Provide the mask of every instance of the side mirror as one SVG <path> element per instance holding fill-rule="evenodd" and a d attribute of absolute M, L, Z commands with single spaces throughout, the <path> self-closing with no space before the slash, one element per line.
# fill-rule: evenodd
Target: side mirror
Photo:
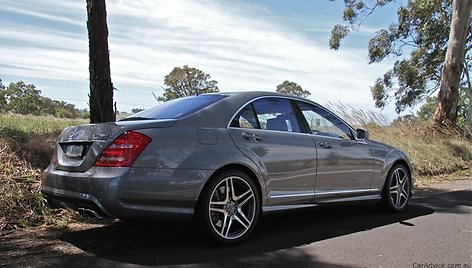
<path fill-rule="evenodd" d="M 356 138 L 359 140 L 364 140 L 365 138 L 365 140 L 369 139 L 369 134 L 367 130 L 358 128 L 357 130 L 356 128 L 357 136 Z"/>

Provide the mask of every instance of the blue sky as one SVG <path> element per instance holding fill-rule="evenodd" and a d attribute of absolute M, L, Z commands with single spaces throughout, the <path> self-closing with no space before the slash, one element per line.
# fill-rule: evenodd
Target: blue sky
<path fill-rule="evenodd" d="M 112 81 L 118 90 L 115 94 L 118 110 L 129 111 L 133 108 L 149 108 L 157 104 L 151 93 L 162 94 L 163 78 L 176 66 L 187 65 L 198 68 L 210 74 L 218 82 L 221 91 L 249 90 L 274 91 L 277 85 L 286 80 L 294 81 L 313 94 L 309 98 L 322 104 L 340 102 L 361 109 L 379 111 L 374 106 L 369 87 L 381 75 L 392 66 L 394 58 L 375 65 L 367 65 L 367 43 L 377 30 L 387 26 L 395 20 L 396 7 L 405 1 L 400 1 L 379 10 L 365 21 L 361 28 L 345 39 L 339 52 L 328 49 L 329 34 L 333 25 L 342 22 L 343 1 L 313 0 L 184 0 L 162 1 L 140 0 L 108 0 L 107 4 Z M 34 84 L 46 96 L 76 104 L 80 108 L 87 108 L 88 94 L 88 46 L 85 1 L 71 0 L 24 0 L 20 1 L 0 0 L 0 77 L 5 85 L 20 80 Z M 390 104 L 382 113 L 393 119 L 396 115 Z"/>

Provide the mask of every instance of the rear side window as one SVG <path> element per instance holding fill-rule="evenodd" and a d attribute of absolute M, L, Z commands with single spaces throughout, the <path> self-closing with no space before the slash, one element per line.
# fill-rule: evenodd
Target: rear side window
<path fill-rule="evenodd" d="M 231 123 L 230 127 L 251 128 L 257 128 L 269 130 L 292 132 L 300 132 L 300 128 L 292 107 L 290 100 L 281 98 L 266 98 L 257 100 L 246 106 L 234 117 Z"/>
<path fill-rule="evenodd" d="M 184 117 L 208 106 L 226 97 L 222 95 L 200 95 L 198 96 L 193 96 L 175 99 L 170 101 L 165 102 L 155 107 L 142 111 L 124 119 L 125 120 L 133 120 L 133 118 L 140 119 L 178 119 Z"/>
<path fill-rule="evenodd" d="M 232 127 L 249 128 L 258 128 L 258 123 L 253 109 L 252 104 L 248 104 L 234 117 L 232 121 L 230 126 Z"/>

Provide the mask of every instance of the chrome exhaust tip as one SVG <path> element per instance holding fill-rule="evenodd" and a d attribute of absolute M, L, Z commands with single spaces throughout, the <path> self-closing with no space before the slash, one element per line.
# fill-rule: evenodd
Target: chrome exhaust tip
<path fill-rule="evenodd" d="M 52 208 L 51 203 L 50 205 L 49 201 L 45 198 L 42 199 L 44 205 L 49 208 Z"/>
<path fill-rule="evenodd" d="M 77 208 L 77 212 L 83 217 L 88 218 L 102 219 L 104 217 L 102 217 L 95 211 L 91 209 L 85 208 Z"/>

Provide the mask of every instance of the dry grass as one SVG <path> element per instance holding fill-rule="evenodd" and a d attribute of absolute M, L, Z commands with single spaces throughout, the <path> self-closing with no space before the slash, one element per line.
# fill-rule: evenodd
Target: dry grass
<path fill-rule="evenodd" d="M 472 139 L 464 137 L 461 133 L 454 129 L 442 129 L 438 131 L 431 128 L 432 122 L 416 120 L 398 120 L 390 125 L 388 118 L 380 114 L 371 111 L 367 112 L 348 106 L 341 104 L 331 104 L 326 105 L 338 114 L 353 126 L 365 128 L 369 131 L 370 138 L 393 146 L 400 149 L 407 154 L 414 168 L 415 175 L 420 177 L 424 180 L 430 178 L 458 172 L 460 174 L 470 174 L 472 171 Z"/>
<path fill-rule="evenodd" d="M 50 117 L 41 117 L 6 115 L 0 115 L 0 231 L 5 230 L 48 223 L 60 228 L 66 226 L 72 216 L 59 211 L 49 211 L 42 203 L 42 198 L 40 192 L 40 179 L 42 170 L 48 165 L 57 135 L 67 126 L 86 123 L 86 120 L 76 120 L 58 119 Z M 414 167 L 415 174 L 420 176 L 422 181 L 429 181 L 443 178 L 451 179 L 447 174 L 453 173 L 470 177 L 472 169 L 472 140 L 461 138 L 457 132 L 451 131 L 446 134 L 438 134 L 433 131 L 429 131 L 429 122 L 410 121 L 398 122 L 390 126 L 386 117 L 372 112 L 365 112 L 344 106 L 335 105 L 334 110 L 354 126 L 362 126 L 369 130 L 372 139 L 387 143 L 403 150 L 409 157 Z M 50 213 L 60 213 L 59 217 Z"/>
<path fill-rule="evenodd" d="M 325 106 L 329 109 L 335 112 L 339 116 L 347 122 L 353 126 L 358 126 L 360 127 L 370 125 L 372 124 L 382 126 L 386 126 L 390 124 L 388 117 L 376 112 L 370 111 L 366 111 L 359 109 L 353 108 L 352 106 L 343 104 L 338 102 L 339 103 L 332 103 L 330 102 Z"/>
<path fill-rule="evenodd" d="M 55 142 L 57 136 L 64 127 L 86 122 L 82 120 L 73 120 L 57 119 L 49 117 L 15 116 L 10 116 L 0 115 L 0 122 L 0 230 L 10 229 L 38 225 L 43 223 L 52 221 L 51 212 L 42 204 L 42 197 L 40 193 L 40 180 L 42 171 L 48 164 L 51 157 Z"/>
<path fill-rule="evenodd" d="M 422 176 L 427 176 L 451 173 L 466 170 L 472 169 L 472 140 L 463 138 L 458 135 L 442 135 L 430 129 L 428 122 L 417 122 L 398 122 L 392 126 L 380 127 L 377 125 L 371 125 L 367 126 L 371 133 L 371 138 L 389 144 L 398 148 L 405 152 L 410 159 L 417 175 Z"/>

